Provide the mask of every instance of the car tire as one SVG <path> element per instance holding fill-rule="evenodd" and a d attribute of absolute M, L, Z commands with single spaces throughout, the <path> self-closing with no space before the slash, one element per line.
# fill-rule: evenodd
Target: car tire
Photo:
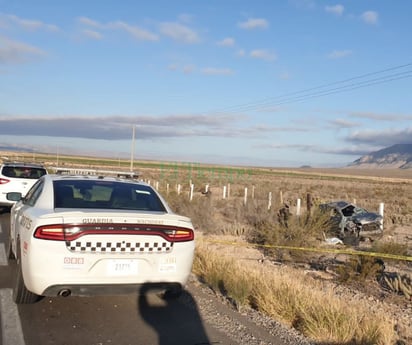
<path fill-rule="evenodd" d="M 6 253 L 8 261 L 9 261 L 13 260 L 13 262 L 16 258 L 14 254 L 12 249 L 12 245 L 10 236 L 8 237 Z"/>
<path fill-rule="evenodd" d="M 183 288 L 181 287 L 174 287 L 164 291 L 161 296 L 163 300 L 174 300 L 178 298 L 182 295 L 183 291 Z"/>
<path fill-rule="evenodd" d="M 31 304 L 36 302 L 39 300 L 40 296 L 29 291 L 25 286 L 23 278 L 21 261 L 20 256 L 17 259 L 15 282 L 13 289 L 13 299 L 16 304 Z M 20 255 L 20 251 L 19 252 Z"/>

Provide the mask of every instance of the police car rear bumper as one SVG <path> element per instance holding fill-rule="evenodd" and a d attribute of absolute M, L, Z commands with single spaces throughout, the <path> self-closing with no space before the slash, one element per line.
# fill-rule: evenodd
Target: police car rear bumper
<path fill-rule="evenodd" d="M 144 294 L 149 292 L 152 293 L 172 292 L 179 293 L 183 288 L 180 282 L 166 282 L 164 283 L 155 283 L 133 284 L 100 285 L 99 284 L 93 285 L 54 285 L 47 288 L 42 294 L 42 296 L 47 296 L 51 297 L 58 296 L 66 297 L 71 296 L 82 296 L 113 295 Z"/>

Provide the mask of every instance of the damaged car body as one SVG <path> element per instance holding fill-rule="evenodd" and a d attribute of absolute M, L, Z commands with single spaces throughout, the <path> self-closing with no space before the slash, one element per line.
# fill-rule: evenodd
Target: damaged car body
<path fill-rule="evenodd" d="M 330 212 L 331 229 L 345 244 L 356 244 L 361 240 L 368 239 L 372 241 L 380 238 L 383 234 L 383 218 L 379 213 L 370 212 L 363 208 L 359 207 L 354 204 L 343 201 L 336 201 L 328 203 L 321 204 L 320 209 L 325 212 Z"/>

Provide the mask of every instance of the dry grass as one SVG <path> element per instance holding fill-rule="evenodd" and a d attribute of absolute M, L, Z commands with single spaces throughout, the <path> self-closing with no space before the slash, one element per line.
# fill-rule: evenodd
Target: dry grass
<path fill-rule="evenodd" d="M 194 265 L 194 273 L 215 290 L 221 292 L 240 308 L 245 306 L 254 308 L 288 325 L 297 329 L 306 336 L 320 343 L 386 345 L 393 344 L 395 337 L 392 321 L 384 315 L 375 314 L 371 315 L 370 310 L 365 304 L 357 302 L 352 304 L 335 296 L 334 291 L 317 281 L 289 267 L 284 266 L 279 268 L 253 263 L 248 264 L 233 258 L 222 256 L 222 252 L 217 253 L 213 247 L 198 240 L 196 257 Z"/>

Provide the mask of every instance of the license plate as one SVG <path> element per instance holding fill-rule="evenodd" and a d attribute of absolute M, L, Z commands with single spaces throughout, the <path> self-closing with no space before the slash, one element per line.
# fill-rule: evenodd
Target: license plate
<path fill-rule="evenodd" d="M 136 275 L 138 272 L 138 264 L 137 260 L 115 259 L 108 261 L 107 268 L 107 273 L 110 275 L 121 276 Z"/>

